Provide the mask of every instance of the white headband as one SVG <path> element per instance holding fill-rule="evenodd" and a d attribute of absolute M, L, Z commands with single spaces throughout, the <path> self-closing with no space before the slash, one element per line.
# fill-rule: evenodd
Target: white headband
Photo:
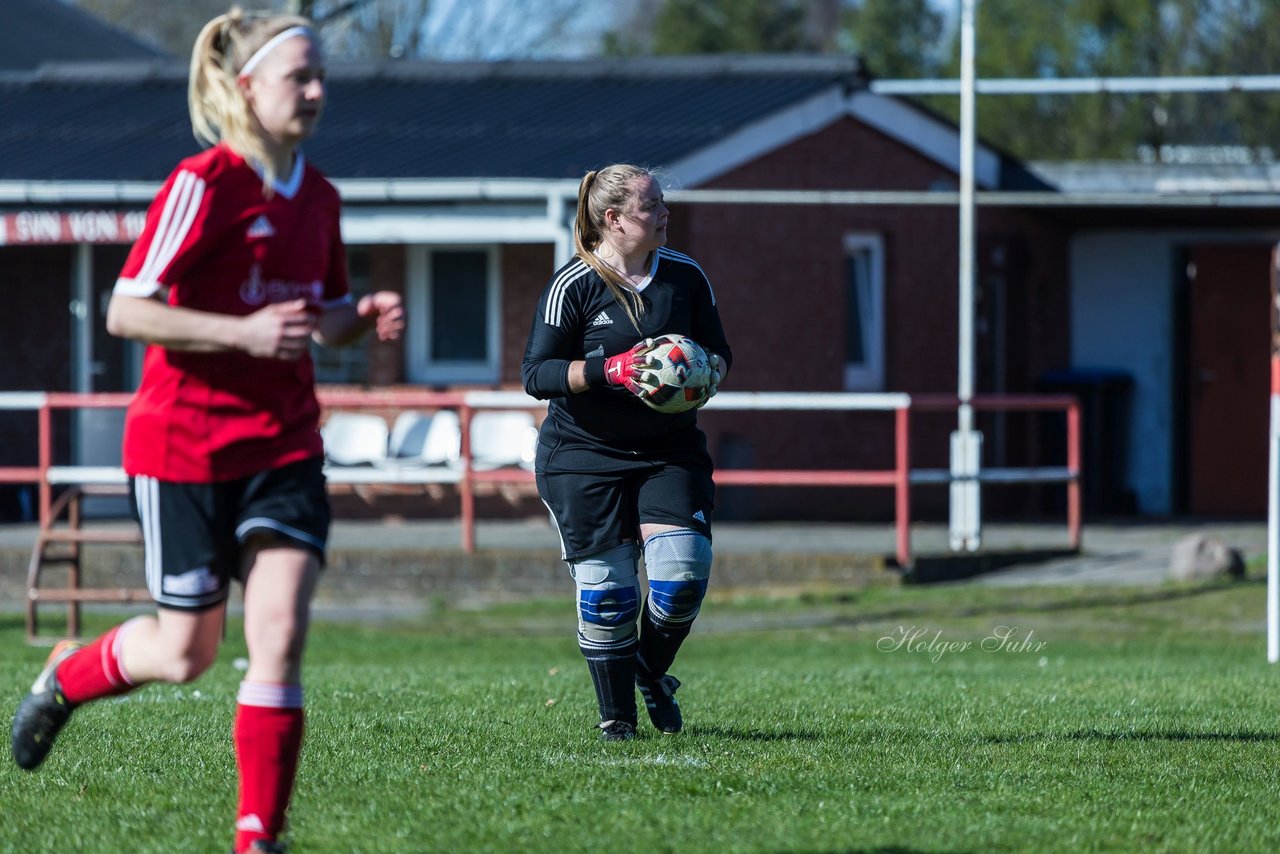
<path fill-rule="evenodd" d="M 302 36 L 313 39 L 313 32 L 306 26 L 293 26 L 282 31 L 268 41 L 252 54 L 238 73 L 238 77 L 245 77 L 251 74 L 254 68 L 273 50 L 281 43 L 293 37 Z"/>

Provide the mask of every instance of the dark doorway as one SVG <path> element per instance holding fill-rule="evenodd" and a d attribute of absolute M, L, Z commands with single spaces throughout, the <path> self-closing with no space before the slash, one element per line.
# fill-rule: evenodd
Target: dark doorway
<path fill-rule="evenodd" d="M 1200 245 L 1189 248 L 1187 272 L 1186 368 L 1182 383 L 1186 399 L 1186 482 L 1187 510 L 1194 515 L 1263 518 L 1267 510 L 1270 329 L 1270 245 Z"/>

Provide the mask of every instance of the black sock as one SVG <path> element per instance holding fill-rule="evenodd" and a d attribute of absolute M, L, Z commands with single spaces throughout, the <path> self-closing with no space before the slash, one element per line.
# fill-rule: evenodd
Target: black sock
<path fill-rule="evenodd" d="M 693 619 L 679 624 L 656 620 L 646 602 L 642 615 L 638 655 L 637 674 L 642 678 L 653 681 L 666 674 L 682 644 L 691 631 Z"/>
<path fill-rule="evenodd" d="M 580 645 L 588 666 L 597 697 L 601 721 L 624 720 L 634 725 L 638 719 L 635 692 L 636 656 L 636 644 L 634 636 L 631 640 L 607 652 L 596 648 L 589 649 Z"/>

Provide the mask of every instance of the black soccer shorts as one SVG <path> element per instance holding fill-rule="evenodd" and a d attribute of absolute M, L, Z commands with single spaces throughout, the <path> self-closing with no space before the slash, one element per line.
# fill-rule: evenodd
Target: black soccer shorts
<path fill-rule="evenodd" d="M 535 469 L 538 492 L 551 512 L 561 539 L 563 560 L 575 560 L 619 545 L 628 540 L 639 540 L 640 523 L 668 524 L 693 529 L 710 538 L 714 496 L 711 459 L 702 447 L 679 447 L 636 453 L 611 450 L 555 439 L 555 444 L 539 441 Z"/>
<path fill-rule="evenodd" d="M 237 480 L 207 484 L 168 482 L 142 475 L 130 478 L 131 503 L 143 533 L 146 582 L 151 595 L 160 606 L 181 610 L 203 610 L 223 602 L 228 597 L 231 579 L 241 579 L 243 546 L 252 537 L 264 534 L 280 542 L 314 552 L 323 563 L 331 516 L 321 458 L 315 457 Z"/>

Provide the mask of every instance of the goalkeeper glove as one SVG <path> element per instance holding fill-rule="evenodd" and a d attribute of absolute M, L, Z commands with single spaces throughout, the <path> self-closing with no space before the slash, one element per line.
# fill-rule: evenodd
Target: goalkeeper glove
<path fill-rule="evenodd" d="M 604 379 L 608 385 L 622 385 L 638 397 L 645 397 L 652 393 L 652 389 L 644 387 L 640 382 L 643 378 L 643 370 L 655 367 L 655 362 L 648 354 L 654 345 L 654 339 L 648 338 L 639 342 L 627 351 L 605 359 L 603 367 Z"/>
<path fill-rule="evenodd" d="M 698 406 L 700 408 L 708 403 L 717 393 L 719 384 L 722 377 L 720 369 L 722 362 L 721 357 L 717 354 L 708 351 L 708 361 L 711 372 L 707 387 L 707 395 Z"/>

